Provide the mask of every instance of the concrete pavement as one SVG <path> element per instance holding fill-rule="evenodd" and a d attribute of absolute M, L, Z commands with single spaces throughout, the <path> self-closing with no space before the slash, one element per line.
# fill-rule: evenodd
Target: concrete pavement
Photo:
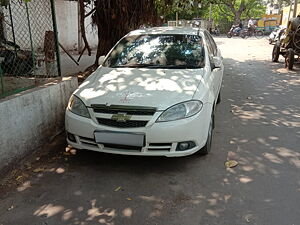
<path fill-rule="evenodd" d="M 76 65 L 68 55 L 63 52 L 61 54 L 61 65 L 62 75 L 64 76 L 68 76 L 72 75 L 77 74 L 80 72 L 84 72 L 86 70 L 85 69 L 94 64 L 96 55 L 96 51 L 92 51 L 92 55 L 90 56 L 87 55 L 87 52 L 84 53 L 78 63 L 80 65 Z M 77 51 L 71 51 L 69 52 L 77 62 L 79 56 Z"/>
<path fill-rule="evenodd" d="M 222 101 L 217 108 L 212 153 L 205 157 L 193 156 L 181 158 L 151 158 L 118 156 L 85 151 L 81 151 L 74 155 L 63 154 L 66 144 L 62 135 L 40 152 L 50 150 L 49 154 L 41 156 L 30 164 L 26 164 L 24 170 L 16 172 L 13 177 L 18 184 L 2 187 L 0 202 L 0 225 L 56 225 L 65 224 L 92 225 L 96 224 L 117 225 L 263 225 L 300 225 L 300 100 L 300 71 L 299 67 L 294 71 L 287 71 L 281 58 L 281 63 L 271 63 L 272 46 L 267 45 L 267 40 L 217 38 L 216 40 L 224 55 L 226 67 L 222 92 Z M 239 165 L 232 169 L 225 169 L 224 163 L 228 158 L 238 161 Z"/>

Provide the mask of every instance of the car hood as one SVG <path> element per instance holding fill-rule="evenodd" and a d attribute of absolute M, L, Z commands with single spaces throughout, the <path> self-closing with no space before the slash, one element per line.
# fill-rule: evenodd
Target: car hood
<path fill-rule="evenodd" d="M 159 110 L 164 110 L 172 105 L 192 99 L 199 83 L 202 79 L 204 71 L 203 69 L 167 69 L 121 68 L 117 68 L 99 67 L 78 89 L 75 93 L 75 95 L 81 98 L 88 107 L 94 104 L 119 105 L 156 107 Z"/>

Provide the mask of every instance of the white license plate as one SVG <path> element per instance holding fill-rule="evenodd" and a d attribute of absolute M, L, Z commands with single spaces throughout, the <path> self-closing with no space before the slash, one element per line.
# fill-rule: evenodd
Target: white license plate
<path fill-rule="evenodd" d="M 145 134 L 127 133 L 119 132 L 103 131 L 99 131 L 95 132 L 95 137 L 96 143 L 101 144 L 110 144 L 123 145 L 130 146 L 143 147 L 144 145 Z"/>

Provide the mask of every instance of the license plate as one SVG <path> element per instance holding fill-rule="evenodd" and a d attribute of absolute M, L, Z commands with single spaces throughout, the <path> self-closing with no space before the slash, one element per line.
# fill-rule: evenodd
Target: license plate
<path fill-rule="evenodd" d="M 143 147 L 144 145 L 145 134 L 127 133 L 120 132 L 102 131 L 97 131 L 99 132 L 95 132 L 95 139 L 98 144 L 110 144 L 123 145 L 130 146 Z"/>

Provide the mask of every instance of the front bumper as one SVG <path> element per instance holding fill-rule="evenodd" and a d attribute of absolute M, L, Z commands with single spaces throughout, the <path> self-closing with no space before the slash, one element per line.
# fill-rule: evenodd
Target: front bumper
<path fill-rule="evenodd" d="M 204 104 L 202 110 L 196 115 L 190 118 L 176 121 L 159 123 L 155 123 L 156 119 L 159 117 L 160 113 L 156 113 L 146 127 L 136 128 L 118 128 L 99 125 L 96 120 L 85 118 L 74 114 L 68 110 L 66 112 L 65 123 L 67 132 L 73 134 L 76 141 L 67 140 L 69 145 L 77 149 L 83 149 L 107 153 L 127 155 L 150 156 L 159 156 L 176 157 L 185 156 L 193 154 L 202 148 L 206 143 L 212 107 L 210 104 Z M 145 142 L 144 146 L 140 148 L 119 146 L 114 146 L 96 143 L 95 138 L 95 131 L 109 131 L 116 132 L 137 133 L 145 135 Z M 184 151 L 176 151 L 178 143 L 190 141 L 195 143 L 195 147 Z"/>

